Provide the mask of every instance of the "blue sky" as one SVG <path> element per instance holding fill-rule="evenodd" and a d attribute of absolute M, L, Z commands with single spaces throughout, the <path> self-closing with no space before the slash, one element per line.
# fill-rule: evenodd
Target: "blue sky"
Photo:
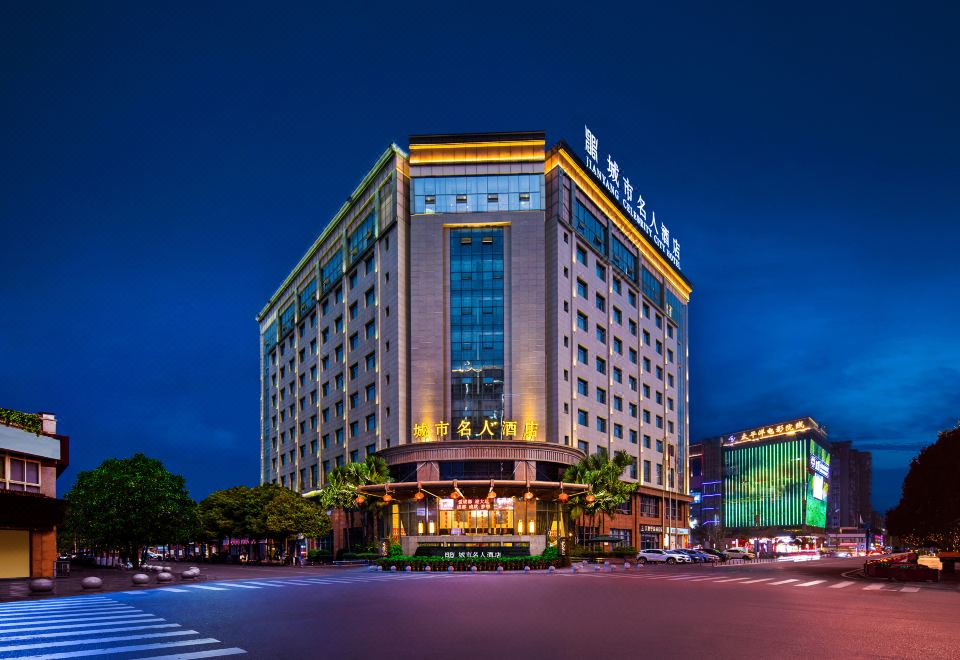
<path fill-rule="evenodd" d="M 956 77 L 956 8 L 885 3 L 804 5 L 800 14 L 758 3 L 617 6 L 488 4 L 467 12 L 456 5 L 363 5 L 359 13 L 334 13 L 316 6 L 208 5 L 161 9 L 115 3 L 45 4 L 13 2 L 0 8 L 0 215 L 3 255 L 0 265 L 0 406 L 56 412 L 73 442 L 72 464 L 59 487 L 107 457 L 145 451 L 187 477 L 193 495 L 258 479 L 257 311 L 387 144 L 424 132 L 542 130 L 581 149 L 583 125 L 588 123 L 681 244 L 684 271 L 695 285 L 691 310 L 691 421 L 693 438 L 809 414 L 838 438 L 874 452 L 876 505 L 894 505 L 910 457 L 960 417 L 960 360 L 957 250 L 960 131 Z"/>

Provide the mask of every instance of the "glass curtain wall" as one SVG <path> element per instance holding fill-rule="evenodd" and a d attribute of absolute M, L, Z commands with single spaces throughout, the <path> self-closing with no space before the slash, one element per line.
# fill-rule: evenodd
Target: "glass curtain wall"
<path fill-rule="evenodd" d="M 450 229 L 450 283 L 451 377 L 452 389 L 450 430 L 452 439 L 489 438 L 500 437 L 499 423 L 503 416 L 504 380 L 504 231 L 501 227 Z"/>

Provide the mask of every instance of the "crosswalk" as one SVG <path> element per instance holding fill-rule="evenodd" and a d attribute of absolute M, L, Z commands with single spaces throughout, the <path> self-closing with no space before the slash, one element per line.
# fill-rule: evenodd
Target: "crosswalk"
<path fill-rule="evenodd" d="M 760 578 L 744 577 L 729 577 L 725 575 L 697 574 L 681 576 L 662 574 L 624 571 L 618 572 L 586 571 L 577 573 L 567 572 L 561 574 L 573 578 L 592 578 L 695 583 L 699 585 L 722 584 L 733 586 L 755 585 L 759 587 L 773 587 L 809 589 L 813 588 L 848 589 L 860 591 L 877 591 L 909 594 L 923 591 L 923 587 L 885 583 L 868 583 L 861 580 L 845 579 L 811 579 L 793 578 L 777 579 L 773 577 Z"/>
<path fill-rule="evenodd" d="M 187 660 L 246 654 L 245 649 L 224 646 L 219 639 L 204 636 L 199 632 L 106 596 L 83 596 L 67 598 L 0 604 L 0 658 L 15 658 L 19 660 L 53 660 L 105 656 L 159 660 Z"/>

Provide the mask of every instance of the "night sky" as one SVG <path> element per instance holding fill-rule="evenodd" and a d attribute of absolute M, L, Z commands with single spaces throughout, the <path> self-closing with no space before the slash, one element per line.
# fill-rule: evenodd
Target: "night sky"
<path fill-rule="evenodd" d="M 186 477 L 193 496 L 258 479 L 258 329 L 254 316 L 388 144 L 418 133 L 542 130 L 582 151 L 586 123 L 680 243 L 683 269 L 695 286 L 691 306 L 691 426 L 694 439 L 807 414 L 874 455 L 874 503 L 883 510 L 895 503 L 910 457 L 960 418 L 960 293 L 958 198 L 960 187 L 956 10 L 895 3 L 795 5 L 808 13 L 781 13 L 767 4 L 711 3 L 634 10 L 581 3 L 534 10 L 528 3 L 416 6 L 361 4 L 365 14 L 331 14 L 328 8 L 281 9 L 208 2 L 204 8 L 147 9 L 124 4 L 5 2 L 0 14 L 0 407 L 55 412 L 72 443 L 71 466 L 58 485 L 64 493 L 79 470 L 142 450 Z"/>

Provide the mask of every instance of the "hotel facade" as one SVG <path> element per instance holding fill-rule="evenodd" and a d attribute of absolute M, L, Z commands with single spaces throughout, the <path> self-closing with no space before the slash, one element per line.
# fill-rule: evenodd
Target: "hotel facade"
<path fill-rule="evenodd" d="M 407 152 L 391 144 L 259 313 L 261 370 L 261 480 L 308 494 L 321 488 L 332 469 L 377 453 L 389 463 L 394 483 L 367 491 L 390 502 L 381 534 L 403 544 L 405 551 L 489 544 L 528 549 L 532 554 L 570 535 L 562 506 L 579 486 L 562 482 L 563 471 L 589 453 L 625 451 L 635 460 L 622 477 L 641 484 L 633 502 L 595 528 L 577 526 L 582 540 L 611 534 L 636 547 L 683 546 L 688 542 L 688 303 L 692 287 L 679 270 L 679 244 L 627 204 L 619 179 L 598 174 L 596 146 L 587 130 L 587 158 L 583 160 L 563 141 L 549 148 L 542 132 L 413 136 Z M 336 530 L 335 545 L 343 546 L 348 530 Z"/>

